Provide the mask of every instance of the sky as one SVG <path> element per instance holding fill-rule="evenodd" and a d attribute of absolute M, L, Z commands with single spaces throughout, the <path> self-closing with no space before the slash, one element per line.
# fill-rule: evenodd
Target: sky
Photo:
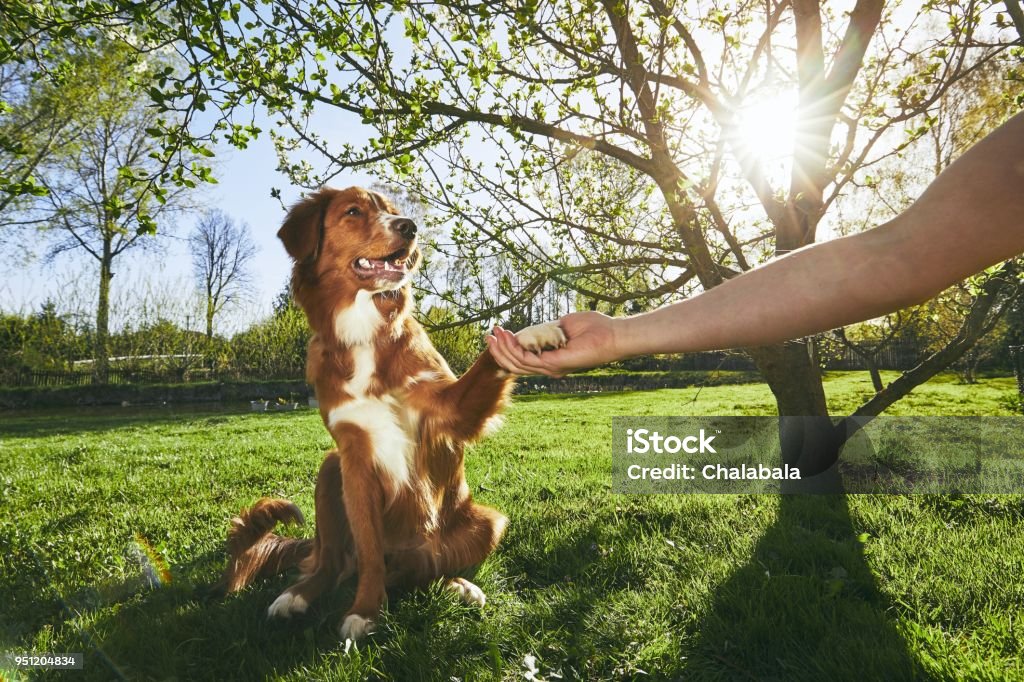
<path fill-rule="evenodd" d="M 191 260 L 185 240 L 205 208 L 218 208 L 236 220 L 248 224 L 258 251 L 252 264 L 254 286 L 248 301 L 224 316 L 224 331 L 235 331 L 271 312 L 273 302 L 288 280 L 291 263 L 276 235 L 285 214 L 281 201 L 289 205 L 301 197 L 301 189 L 291 186 L 287 178 L 276 170 L 277 158 L 268 134 L 264 134 L 242 151 L 224 144 L 216 151 L 215 174 L 219 183 L 202 188 L 196 198 L 202 210 L 182 216 L 174 226 L 160 225 L 159 249 L 154 251 L 129 250 L 115 260 L 112 299 L 114 325 L 134 317 L 133 310 L 162 292 L 168 298 L 180 298 L 183 290 L 191 294 L 193 285 Z M 38 257 L 28 265 L 20 265 L 15 257 L 3 260 L 5 275 L 0 283 L 0 309 L 24 314 L 36 310 L 48 299 L 56 299 L 63 308 L 94 310 L 97 263 L 83 252 L 66 255 L 49 264 Z M 169 316 L 194 328 L 201 326 L 196 315 L 185 306 L 176 306 Z M 364 174 L 354 173 L 337 177 L 332 185 L 368 184 L 372 179 Z M 271 188 L 281 189 L 281 200 L 271 197 Z M 257 122 L 266 130 L 269 123 Z"/>
<path fill-rule="evenodd" d="M 270 196 L 271 188 L 279 188 L 286 206 L 299 199 L 300 189 L 291 186 L 287 178 L 276 171 L 277 159 L 269 135 L 265 133 L 242 151 L 223 145 L 217 152 L 215 174 L 220 182 L 204 188 L 198 198 L 200 206 L 220 209 L 236 220 L 247 223 L 259 250 L 252 265 L 254 285 L 248 302 L 226 315 L 217 331 L 230 334 L 271 313 L 273 301 L 286 285 L 291 261 L 275 236 L 285 214 L 280 201 Z M 172 230 L 163 225 L 159 241 L 163 247 L 159 252 L 128 251 L 115 262 L 112 295 L 114 305 L 113 328 L 128 319 L 139 319 L 138 309 L 162 302 L 164 310 L 173 307 L 167 303 L 191 299 L 193 307 L 181 306 L 166 316 L 193 329 L 201 326 L 195 303 L 191 259 L 184 242 L 200 213 L 184 216 Z M 25 314 L 35 310 L 50 297 L 87 315 L 95 309 L 96 263 L 81 252 L 48 264 L 39 260 L 27 266 L 16 265 L 13 258 L 0 256 L 6 275 L 0 279 L 0 309 Z M 791 146 L 786 137 L 777 133 L 792 115 L 793 103 L 769 102 L 769 109 L 751 108 L 753 146 L 767 141 L 784 150 Z M 338 147 L 346 142 L 361 148 L 367 132 L 351 115 L 316 115 L 316 129 Z M 337 177 L 331 184 L 340 187 L 371 182 L 370 176 L 354 173 Z M 474 150 L 484 160 L 499 161 L 493 149 L 482 148 Z M 273 126 L 265 117 L 255 123 L 267 131 Z M 766 148 L 760 152 L 770 157 L 776 153 Z"/>

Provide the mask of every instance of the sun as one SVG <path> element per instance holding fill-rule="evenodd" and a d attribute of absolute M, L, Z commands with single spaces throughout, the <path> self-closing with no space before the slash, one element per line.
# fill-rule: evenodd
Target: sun
<path fill-rule="evenodd" d="M 741 106 L 737 113 L 736 140 L 743 151 L 750 154 L 756 159 L 767 164 L 775 164 L 789 160 L 793 152 L 795 130 L 797 115 L 797 94 L 788 90 L 764 96 L 751 98 Z"/>

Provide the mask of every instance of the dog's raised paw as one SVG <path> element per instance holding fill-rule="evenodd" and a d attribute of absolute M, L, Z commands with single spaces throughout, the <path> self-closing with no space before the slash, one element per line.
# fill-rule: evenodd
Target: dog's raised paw
<path fill-rule="evenodd" d="M 522 347 L 534 353 L 544 350 L 559 349 L 567 343 L 567 339 L 558 322 L 548 322 L 524 328 L 515 334 L 517 340 Z"/>
<path fill-rule="evenodd" d="M 309 604 L 302 596 L 287 590 L 278 596 L 268 609 L 268 618 L 289 618 L 293 615 L 302 614 L 307 611 Z"/>
<path fill-rule="evenodd" d="M 374 626 L 373 621 L 357 614 L 351 614 L 346 616 L 340 628 L 340 636 L 343 641 L 359 642 L 367 635 L 373 632 Z"/>
<path fill-rule="evenodd" d="M 465 579 L 457 577 L 451 580 L 446 587 L 457 594 L 460 599 L 464 604 L 482 607 L 486 605 L 486 596 L 480 587 Z"/>

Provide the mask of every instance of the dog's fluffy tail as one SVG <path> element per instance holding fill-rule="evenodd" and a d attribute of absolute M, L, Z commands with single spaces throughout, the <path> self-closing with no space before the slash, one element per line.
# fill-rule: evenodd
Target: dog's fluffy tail
<path fill-rule="evenodd" d="M 269 577 L 296 565 L 308 556 L 313 546 L 313 540 L 284 537 L 271 533 L 277 522 L 303 524 L 304 519 L 300 509 L 294 504 L 284 499 L 262 498 L 250 508 L 244 510 L 233 520 L 228 535 L 229 562 L 224 575 L 218 586 L 224 592 L 234 592 L 242 589 L 259 577 Z"/>

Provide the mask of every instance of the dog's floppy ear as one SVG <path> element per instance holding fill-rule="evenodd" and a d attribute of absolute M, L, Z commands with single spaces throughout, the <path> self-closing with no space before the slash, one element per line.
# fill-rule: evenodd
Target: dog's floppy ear
<path fill-rule="evenodd" d="M 315 261 L 319 254 L 322 244 L 325 216 L 332 197 L 331 192 L 320 190 L 304 198 L 291 207 L 282 226 L 277 234 L 291 257 L 298 262 Z"/>
<path fill-rule="evenodd" d="M 383 195 L 378 192 L 370 192 L 370 194 L 379 208 L 383 209 L 383 211 L 391 215 L 401 215 L 400 211 L 393 202 Z"/>

